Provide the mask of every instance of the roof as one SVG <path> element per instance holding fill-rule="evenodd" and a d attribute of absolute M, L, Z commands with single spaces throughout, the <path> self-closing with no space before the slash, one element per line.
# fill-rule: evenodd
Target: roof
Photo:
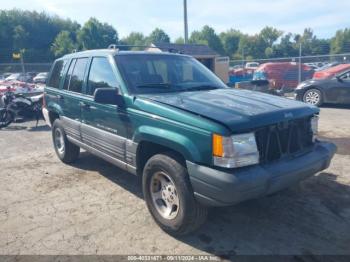
<path fill-rule="evenodd" d="M 72 53 L 68 54 L 62 57 L 65 58 L 79 57 L 90 56 L 100 55 L 102 56 L 113 55 L 117 53 L 119 51 L 115 49 L 97 49 L 93 50 L 89 50 Z"/>
<path fill-rule="evenodd" d="M 338 74 L 343 72 L 344 71 L 350 69 L 350 64 L 341 64 L 321 71 L 315 72 L 313 78 L 318 79 L 323 79 L 330 78 Z"/>
<path fill-rule="evenodd" d="M 159 53 L 154 53 L 146 51 L 121 51 L 117 49 L 96 49 L 94 50 L 89 50 L 71 53 L 63 56 L 64 57 L 59 58 L 58 60 L 70 58 L 76 58 L 90 56 L 95 56 L 122 55 L 132 55 L 136 54 L 153 55 L 159 55 Z M 180 54 L 174 53 L 162 53 L 162 55 L 178 55 Z"/>
<path fill-rule="evenodd" d="M 162 43 L 154 43 L 153 46 L 158 48 L 162 50 L 163 51 L 175 51 L 179 52 L 183 54 L 194 56 L 218 56 L 218 53 L 211 49 L 209 46 L 201 44 L 182 44 Z"/>

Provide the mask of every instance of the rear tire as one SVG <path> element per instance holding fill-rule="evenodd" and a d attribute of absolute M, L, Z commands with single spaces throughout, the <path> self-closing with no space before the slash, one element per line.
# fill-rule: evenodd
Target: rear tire
<path fill-rule="evenodd" d="M 313 105 L 317 106 L 321 106 L 323 102 L 323 98 L 322 93 L 319 89 L 313 88 L 311 88 L 306 91 L 303 96 L 303 102 Z"/>
<path fill-rule="evenodd" d="M 200 227 L 205 222 L 207 215 L 207 209 L 199 204 L 195 199 L 186 168 L 174 154 L 161 154 L 155 155 L 148 160 L 143 171 L 143 192 L 145 201 L 150 212 L 155 221 L 163 230 L 172 235 L 184 235 L 194 231 Z"/>
<path fill-rule="evenodd" d="M 67 164 L 72 163 L 79 157 L 80 149 L 79 147 L 72 143 L 68 140 L 62 124 L 60 120 L 56 119 L 53 124 L 52 129 L 52 135 L 54 147 L 57 155 L 61 161 Z"/>

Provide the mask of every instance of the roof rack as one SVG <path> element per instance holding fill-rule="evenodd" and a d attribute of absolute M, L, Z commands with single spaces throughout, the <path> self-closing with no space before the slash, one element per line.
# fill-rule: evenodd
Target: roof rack
<path fill-rule="evenodd" d="M 122 45 L 112 44 L 108 46 L 108 49 L 117 49 L 119 50 L 125 48 L 135 48 L 133 47 L 140 48 L 145 48 L 143 49 L 150 48 L 156 48 L 166 52 L 173 53 L 181 54 L 181 51 L 178 50 L 173 48 L 159 47 L 155 45 Z"/>
<path fill-rule="evenodd" d="M 110 44 L 108 47 L 108 49 L 113 49 L 118 51 L 120 49 L 118 49 L 116 44 Z"/>

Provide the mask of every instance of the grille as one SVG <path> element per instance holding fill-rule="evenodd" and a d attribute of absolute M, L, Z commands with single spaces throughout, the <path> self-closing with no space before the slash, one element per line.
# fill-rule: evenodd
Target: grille
<path fill-rule="evenodd" d="M 278 160 L 286 156 L 298 153 L 309 148 L 313 145 L 313 135 L 311 127 L 311 117 L 306 118 L 287 121 L 264 127 L 259 129 L 255 132 L 256 136 L 257 144 L 260 156 L 260 163 L 267 163 Z"/>

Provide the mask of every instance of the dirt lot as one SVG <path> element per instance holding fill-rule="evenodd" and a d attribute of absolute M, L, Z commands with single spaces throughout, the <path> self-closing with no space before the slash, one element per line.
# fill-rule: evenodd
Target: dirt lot
<path fill-rule="evenodd" d="M 321 136 L 336 143 L 339 149 L 329 169 L 282 193 L 261 199 L 250 201 L 231 208 L 218 208 L 211 210 L 208 221 L 200 231 L 190 236 L 176 239 L 162 232 L 152 220 L 142 199 L 139 180 L 115 167 L 84 152 L 77 163 L 72 166 L 65 165 L 58 160 L 52 147 L 50 130 L 43 125 L 33 129 L 34 123 L 14 124 L 10 127 L 0 131 L 0 254 L 232 254 L 350 254 L 350 108 L 328 108 L 322 108 L 320 126 Z"/>

